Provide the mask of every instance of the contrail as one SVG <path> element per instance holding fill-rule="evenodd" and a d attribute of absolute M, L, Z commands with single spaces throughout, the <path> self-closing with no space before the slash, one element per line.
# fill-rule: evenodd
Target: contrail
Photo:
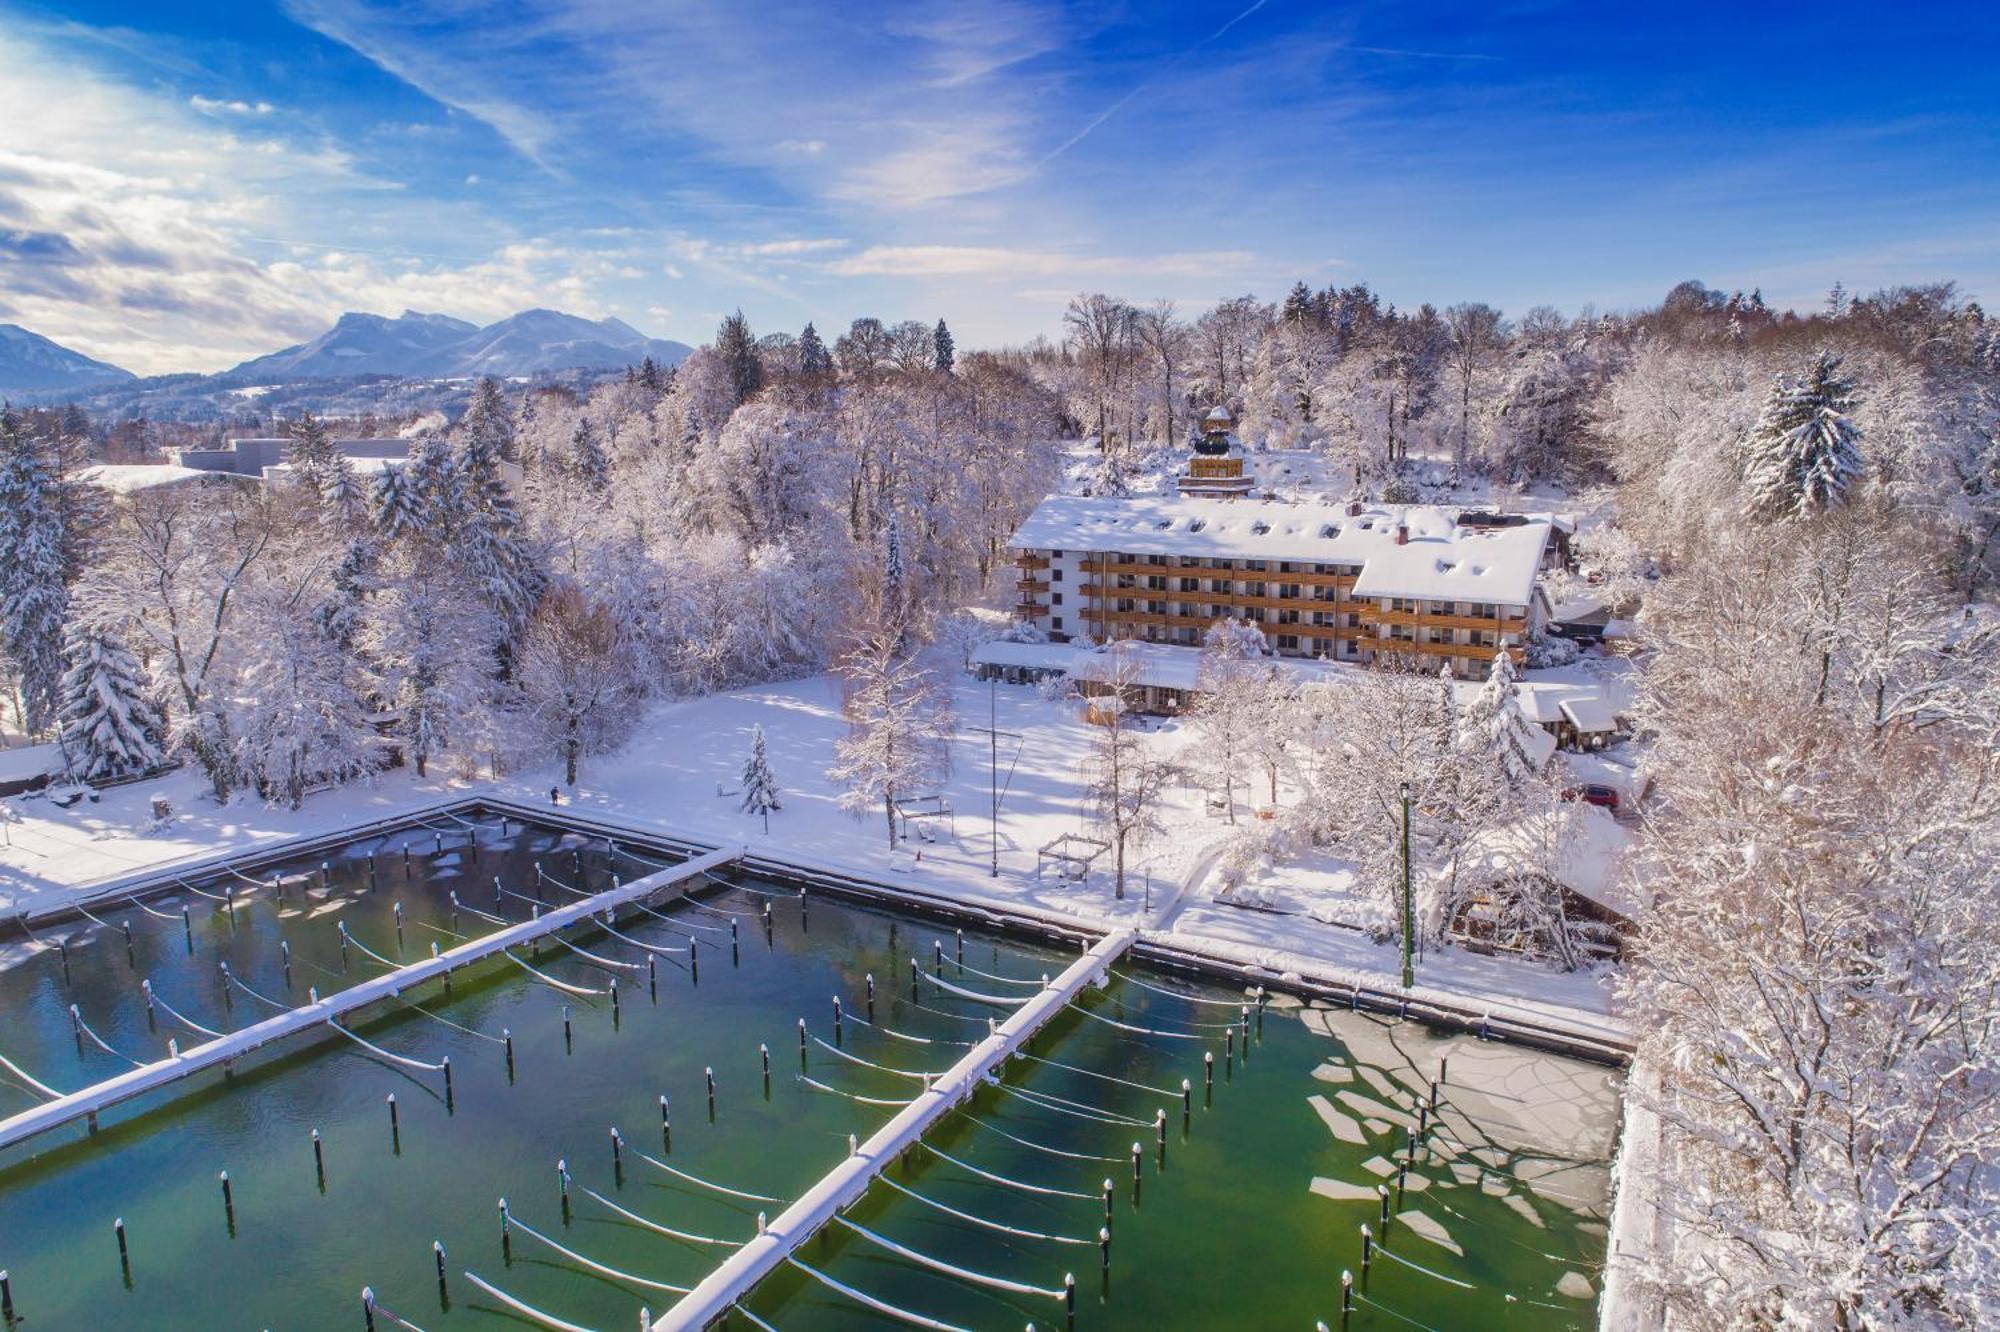
<path fill-rule="evenodd" d="M 1037 164 L 1037 170 L 1067 151 L 1112 117 L 1139 94 L 1205 46 L 1221 37 L 1242 21 L 1264 7 L 1268 0 L 1257 0 L 1206 37 L 1187 48 L 1139 83 L 1076 133 L 1045 155 Z"/>

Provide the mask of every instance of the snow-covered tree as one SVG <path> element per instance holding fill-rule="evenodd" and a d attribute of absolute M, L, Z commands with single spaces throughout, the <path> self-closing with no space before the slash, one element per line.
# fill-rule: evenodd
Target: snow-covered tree
<path fill-rule="evenodd" d="M 403 469 L 399 467 L 385 467 L 378 473 L 372 496 L 373 516 L 377 528 L 385 538 L 393 540 L 409 537 L 421 531 L 424 521 L 419 500 L 405 478 Z"/>
<path fill-rule="evenodd" d="M 336 460 L 344 461 L 325 422 L 309 410 L 286 426 L 287 460 L 294 472 L 321 507 L 327 505 L 333 487 Z"/>
<path fill-rule="evenodd" d="M 1162 801 L 1178 770 L 1153 752 L 1127 703 L 1135 691 L 1136 661 L 1113 645 L 1113 664 L 1104 686 L 1108 691 L 1096 707 L 1098 721 L 1093 746 L 1083 765 L 1092 824 L 1113 846 L 1114 896 L 1121 901 L 1125 897 L 1128 855 L 1164 830 Z"/>
<path fill-rule="evenodd" d="M 744 316 L 740 310 L 725 318 L 718 329 L 714 346 L 730 396 L 730 408 L 738 407 L 757 393 L 763 386 L 764 372 L 756 341 Z"/>
<path fill-rule="evenodd" d="M 1457 722 L 1460 751 L 1489 772 L 1488 782 L 1503 788 L 1518 787 L 1541 770 L 1540 751 L 1530 722 L 1520 708 L 1519 677 L 1511 655 L 1505 648 L 1497 651 L 1486 681 L 1461 711 Z"/>
<path fill-rule="evenodd" d="M 833 372 L 833 358 L 812 323 L 808 321 L 801 333 L 798 344 L 799 369 L 802 376 L 809 378 L 824 378 Z"/>
<path fill-rule="evenodd" d="M 264 799 L 300 809 L 308 788 L 321 782 L 338 783 L 375 771 L 381 764 L 381 743 L 361 694 L 365 687 L 358 662 L 329 632 L 317 600 L 328 591 L 320 572 L 289 550 L 281 571 L 248 590 L 241 618 L 243 633 L 233 658 L 227 705 L 238 750 L 237 765 Z"/>
<path fill-rule="evenodd" d="M 600 494 L 609 487 L 611 479 L 610 463 L 588 416 L 582 416 L 570 440 L 570 451 L 563 461 L 565 470 L 576 482 L 587 490 Z"/>
<path fill-rule="evenodd" d="M 955 365 L 955 346 L 953 337 L 948 329 L 944 320 L 940 317 L 932 334 L 933 354 L 933 369 L 943 373 L 951 373 Z"/>
<path fill-rule="evenodd" d="M 761 817 L 765 831 L 768 835 L 770 812 L 781 809 L 780 791 L 769 764 L 765 731 L 761 724 L 753 727 L 751 751 L 742 773 L 743 811 Z"/>
<path fill-rule="evenodd" d="M 1265 684 L 1274 669 L 1268 660 L 1268 643 L 1259 627 L 1248 621 L 1221 617 L 1206 630 L 1197 670 L 1196 699 L 1187 716 L 1198 738 L 1192 765 L 1219 787 L 1228 822 L 1234 825 L 1236 776 L 1264 726 Z"/>
<path fill-rule="evenodd" d="M 480 716 L 492 706 L 492 669 L 500 628 L 497 618 L 464 584 L 457 571 L 444 566 L 424 552 L 404 548 L 385 559 L 381 585 L 371 600 L 357 641 L 375 676 L 375 689 L 395 711 L 391 732 L 420 776 L 427 775 L 430 760 L 449 750 L 466 731 L 477 730 Z"/>
<path fill-rule="evenodd" d="M 140 664 L 119 635 L 107 626 L 79 618 L 68 626 L 65 636 L 66 671 L 61 682 L 60 741 L 68 774 L 77 780 L 96 781 L 148 771 L 163 762 L 164 724 L 150 698 L 148 684 Z"/>
<path fill-rule="evenodd" d="M 524 634 L 519 654 L 518 677 L 521 693 L 537 725 L 563 759 L 565 784 L 575 787 L 581 755 L 611 747 L 623 736 L 639 694 L 616 620 L 605 605 L 592 601 L 575 583 L 558 582 L 544 594 Z"/>
<path fill-rule="evenodd" d="M 1860 398 L 1852 381 L 1841 373 L 1842 358 L 1823 349 L 1802 377 L 1779 376 L 1773 381 L 1757 423 L 1742 441 L 1743 474 L 1747 508 L 1753 515 L 1769 520 L 1807 518 L 1839 504 L 1863 471 L 1859 431 L 1851 415 Z"/>
<path fill-rule="evenodd" d="M 64 584 L 64 534 L 41 449 L 14 414 L 0 409 L 0 652 L 11 665 L 16 683 L 16 697 L 23 729 L 31 735 L 40 734 L 54 718 L 63 671 L 63 630 L 69 596 Z"/>
<path fill-rule="evenodd" d="M 924 793 L 941 781 L 949 768 L 949 746 L 955 726 L 950 696 L 933 671 L 914 656 L 897 653 L 884 636 L 877 635 L 842 658 L 836 667 L 843 683 L 848 732 L 835 745 L 835 762 L 827 774 L 844 788 L 840 803 L 856 813 L 878 806 L 884 814 L 890 849 L 897 845 L 896 803 L 901 799 Z"/>

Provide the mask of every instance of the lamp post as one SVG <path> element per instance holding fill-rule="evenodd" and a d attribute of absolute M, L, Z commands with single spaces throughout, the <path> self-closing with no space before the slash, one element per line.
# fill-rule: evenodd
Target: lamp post
<path fill-rule="evenodd" d="M 989 877 L 998 878 L 998 848 L 997 825 L 998 795 L 997 772 L 997 667 L 989 683 L 989 716 L 991 809 L 990 828 L 991 862 Z"/>
<path fill-rule="evenodd" d="M 1402 969 L 1402 986 L 1407 991 L 1413 987 L 1412 945 L 1413 927 L 1413 908 L 1411 878 L 1410 826 L 1411 795 L 1408 780 L 1401 784 L 1402 926 L 1401 935 Z"/>

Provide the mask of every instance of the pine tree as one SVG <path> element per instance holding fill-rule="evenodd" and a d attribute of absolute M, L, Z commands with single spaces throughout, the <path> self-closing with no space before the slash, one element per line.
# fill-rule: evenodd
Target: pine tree
<path fill-rule="evenodd" d="M 588 416 L 582 416 L 571 438 L 570 457 L 566 460 L 568 472 L 586 488 L 600 494 L 609 489 L 611 478 L 610 463 Z"/>
<path fill-rule="evenodd" d="M 296 475 L 304 482 L 320 505 L 326 504 L 334 484 L 335 461 L 340 455 L 325 424 L 310 411 L 306 411 L 285 429 L 289 440 L 288 461 Z"/>
<path fill-rule="evenodd" d="M 732 405 L 740 405 L 762 389 L 764 378 L 763 367 L 757 351 L 756 340 L 743 313 L 739 310 L 724 319 L 717 332 L 715 350 L 722 362 L 733 400 Z"/>
<path fill-rule="evenodd" d="M 11 662 L 16 678 L 22 725 L 31 736 L 44 730 L 54 718 L 63 669 L 62 634 L 67 609 L 61 517 L 51 493 L 51 481 L 39 448 L 16 415 L 0 409 L 0 654 Z"/>
<path fill-rule="evenodd" d="M 1458 726 L 1459 750 L 1477 762 L 1490 763 L 1507 791 L 1517 787 L 1539 772 L 1540 765 L 1530 734 L 1531 724 L 1519 707 L 1519 682 L 1512 656 L 1504 648 L 1497 651 L 1486 682 L 1460 714 Z"/>
<path fill-rule="evenodd" d="M 933 335 L 934 353 L 934 367 L 938 372 L 949 373 L 953 371 L 955 363 L 955 347 L 953 338 L 944 320 L 940 317 Z"/>
<path fill-rule="evenodd" d="M 1773 382 L 1758 421 L 1742 442 L 1744 483 L 1749 513 L 1768 521 L 1807 518 L 1839 504 L 1864 468 L 1859 448 L 1860 431 L 1848 414 L 1860 399 L 1851 380 L 1840 373 L 1841 357 L 1822 349 L 1802 380 L 1780 375 Z"/>
<path fill-rule="evenodd" d="M 113 630 L 100 624 L 73 623 L 65 634 L 64 654 L 69 666 L 61 681 L 60 740 L 68 773 L 75 780 L 94 781 L 147 771 L 162 763 L 163 722 L 149 695 L 144 674 L 135 656 Z"/>
<path fill-rule="evenodd" d="M 1286 323 L 1299 324 L 1314 320 L 1316 316 L 1316 304 L 1314 294 L 1303 280 L 1297 282 L 1288 294 L 1281 308 L 1281 317 Z"/>
<path fill-rule="evenodd" d="M 801 332 L 798 345 L 800 373 L 807 378 L 823 377 L 832 373 L 833 367 L 832 357 L 813 324 L 809 322 Z"/>
<path fill-rule="evenodd" d="M 424 524 L 417 497 L 405 477 L 403 468 L 391 466 L 382 469 L 375 483 L 373 497 L 373 510 L 376 527 L 386 539 L 395 540 L 408 538 L 420 532 Z"/>
<path fill-rule="evenodd" d="M 779 789 L 768 762 L 766 735 L 761 724 L 753 727 L 751 754 L 743 771 L 743 811 L 761 816 L 765 833 L 769 832 L 769 812 L 781 809 Z"/>

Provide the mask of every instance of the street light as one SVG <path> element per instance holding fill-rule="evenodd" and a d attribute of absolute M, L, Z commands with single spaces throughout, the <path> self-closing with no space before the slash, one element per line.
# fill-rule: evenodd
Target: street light
<path fill-rule="evenodd" d="M 1402 967 L 1402 986 L 1407 991 L 1412 988 L 1414 979 L 1412 961 L 1413 909 L 1411 877 L 1410 826 L 1411 793 L 1409 781 L 1401 783 L 1402 926 L 1401 937 Z"/>

